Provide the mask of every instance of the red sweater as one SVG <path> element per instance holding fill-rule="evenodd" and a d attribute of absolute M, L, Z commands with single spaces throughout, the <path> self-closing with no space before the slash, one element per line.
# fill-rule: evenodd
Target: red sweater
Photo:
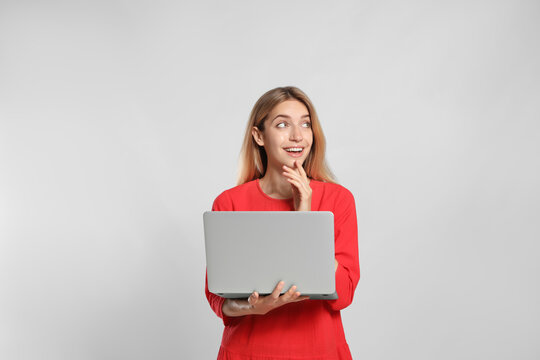
<path fill-rule="evenodd" d="M 336 288 L 339 298 L 335 300 L 308 300 L 284 305 L 264 315 L 249 315 L 238 317 L 229 317 L 223 314 L 222 307 L 225 299 L 209 292 L 207 280 L 205 290 L 208 301 L 213 310 L 223 321 L 225 327 L 217 360 L 318 359 L 352 359 L 345 337 L 340 314 L 340 310 L 351 304 L 360 273 L 358 255 L 358 237 L 355 205 L 353 196 L 350 191 L 340 185 L 311 180 L 312 196 L 311 211 L 331 211 L 334 215 L 335 247 L 335 256 L 339 264 L 336 273 Z M 216 198 L 212 207 L 212 211 L 294 211 L 293 199 L 274 199 L 265 194 L 262 190 L 257 179 L 225 191 Z"/>

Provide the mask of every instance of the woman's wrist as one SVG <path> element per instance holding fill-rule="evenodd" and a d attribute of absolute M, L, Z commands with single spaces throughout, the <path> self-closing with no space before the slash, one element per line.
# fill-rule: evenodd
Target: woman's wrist
<path fill-rule="evenodd" d="M 311 199 L 307 199 L 305 200 L 301 200 L 299 204 L 296 206 L 295 207 L 295 211 L 311 211 Z"/>
<path fill-rule="evenodd" d="M 252 307 L 247 300 L 239 299 L 225 299 L 222 307 L 222 311 L 224 315 L 231 317 L 235 317 L 248 315 L 252 314 Z"/>

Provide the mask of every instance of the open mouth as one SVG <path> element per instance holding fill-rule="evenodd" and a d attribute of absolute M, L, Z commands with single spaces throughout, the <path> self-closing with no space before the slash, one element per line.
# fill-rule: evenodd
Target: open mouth
<path fill-rule="evenodd" d="M 288 147 L 283 149 L 289 154 L 289 156 L 295 157 L 299 157 L 302 156 L 304 149 L 303 147 Z"/>

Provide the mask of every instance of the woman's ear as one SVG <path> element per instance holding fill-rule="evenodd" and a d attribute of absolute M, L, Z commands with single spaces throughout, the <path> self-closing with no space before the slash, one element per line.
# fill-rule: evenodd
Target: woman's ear
<path fill-rule="evenodd" d="M 253 126 L 252 131 L 252 135 L 256 143 L 260 146 L 264 146 L 263 135 L 261 131 L 255 126 Z"/>

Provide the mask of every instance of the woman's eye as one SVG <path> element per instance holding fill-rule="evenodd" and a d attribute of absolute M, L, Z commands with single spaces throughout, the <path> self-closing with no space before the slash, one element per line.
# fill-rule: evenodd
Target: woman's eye
<path fill-rule="evenodd" d="M 286 124 L 283 122 L 279 123 L 277 125 L 278 128 L 282 128 L 285 127 Z"/>
<path fill-rule="evenodd" d="M 307 128 L 311 127 L 311 123 L 309 122 L 307 122 L 302 125 Z"/>

